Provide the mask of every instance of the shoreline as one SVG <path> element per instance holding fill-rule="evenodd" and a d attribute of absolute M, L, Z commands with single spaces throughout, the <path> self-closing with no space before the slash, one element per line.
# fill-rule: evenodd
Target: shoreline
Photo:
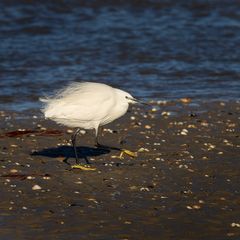
<path fill-rule="evenodd" d="M 239 101 L 193 102 L 186 100 L 166 102 L 151 102 L 152 108 L 133 107 L 124 117 L 104 127 L 100 141 L 104 144 L 118 146 L 138 152 L 138 157 L 132 158 L 125 155 L 123 160 L 118 158 L 119 151 L 102 152 L 94 147 L 94 135 L 92 131 L 82 132 L 78 139 L 79 149 L 98 170 L 92 172 L 71 169 L 67 163 L 75 164 L 73 150 L 70 143 L 71 129 L 58 125 L 51 121 L 43 119 L 37 109 L 32 114 L 0 111 L 1 131 L 0 136 L 1 158 L 0 179 L 2 200 L 0 205 L 2 222 L 1 235 L 5 240 L 15 238 L 17 233 L 18 239 L 43 239 L 47 237 L 62 239 L 114 239 L 160 239 L 236 239 L 240 238 L 239 217 L 239 159 L 240 153 L 239 134 L 240 105 Z"/>

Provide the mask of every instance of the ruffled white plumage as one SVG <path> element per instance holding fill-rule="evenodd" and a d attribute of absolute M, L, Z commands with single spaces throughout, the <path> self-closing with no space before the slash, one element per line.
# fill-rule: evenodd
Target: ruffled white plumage
<path fill-rule="evenodd" d="M 71 127 L 77 127 L 87 129 L 93 129 L 93 128 L 97 130 L 98 126 L 104 125 L 120 117 L 125 114 L 128 108 L 128 103 L 123 95 L 131 96 L 131 95 L 121 90 L 113 88 L 105 84 L 88 82 L 84 82 L 82 83 L 72 83 L 66 88 L 57 92 L 55 96 L 45 98 L 40 100 L 46 105 L 41 109 L 46 118 L 50 118 L 58 123 Z"/>

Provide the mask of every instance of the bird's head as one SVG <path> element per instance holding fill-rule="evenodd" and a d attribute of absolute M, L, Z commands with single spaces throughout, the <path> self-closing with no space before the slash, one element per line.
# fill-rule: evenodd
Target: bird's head
<path fill-rule="evenodd" d="M 124 91 L 117 89 L 118 91 L 118 95 L 122 100 L 123 101 L 127 103 L 128 104 L 134 104 L 138 103 L 145 104 L 147 104 L 135 98 L 130 94 Z"/>

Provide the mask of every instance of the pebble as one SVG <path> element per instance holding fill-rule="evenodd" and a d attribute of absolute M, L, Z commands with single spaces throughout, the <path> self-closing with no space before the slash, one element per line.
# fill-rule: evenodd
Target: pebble
<path fill-rule="evenodd" d="M 145 129 L 151 129 L 151 126 L 149 125 L 145 125 Z"/>

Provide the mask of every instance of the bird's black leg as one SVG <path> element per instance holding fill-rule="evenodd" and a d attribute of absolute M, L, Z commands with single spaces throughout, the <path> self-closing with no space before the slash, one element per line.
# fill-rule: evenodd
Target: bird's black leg
<path fill-rule="evenodd" d="M 98 138 L 99 134 L 99 130 L 97 129 L 96 130 L 95 144 L 96 147 L 101 147 L 102 146 L 99 142 L 99 136 Z M 100 134 L 102 132 L 102 128 L 99 127 L 100 130 Z"/>
<path fill-rule="evenodd" d="M 73 135 L 71 137 L 72 145 L 74 149 L 75 154 L 76 164 L 79 164 L 79 160 L 76 147 L 76 142 L 77 134 L 79 133 L 80 129 L 77 129 Z"/>
<path fill-rule="evenodd" d="M 72 136 L 71 139 L 73 148 L 74 148 L 76 163 L 76 164 L 80 164 L 80 163 L 77 152 L 76 143 L 77 136 L 80 131 L 79 127 Z M 89 164 L 89 162 L 86 156 L 84 158 L 87 164 Z"/>

